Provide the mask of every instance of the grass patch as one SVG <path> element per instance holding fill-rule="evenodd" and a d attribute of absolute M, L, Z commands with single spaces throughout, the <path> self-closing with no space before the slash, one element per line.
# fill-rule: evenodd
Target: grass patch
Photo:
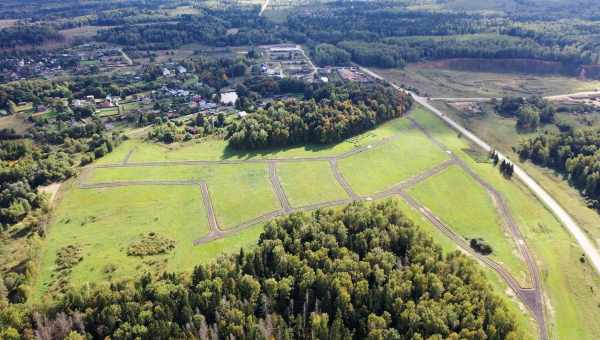
<path fill-rule="evenodd" d="M 266 213 L 280 209 L 277 199 L 270 183 L 266 164 L 228 164 L 224 165 L 212 165 L 208 166 L 184 165 L 152 167 L 104 168 L 95 169 L 89 182 L 107 182 L 137 180 L 203 180 L 207 182 L 219 224 L 224 229 L 231 228 Z"/>
<path fill-rule="evenodd" d="M 420 108 L 411 113 L 415 118 L 433 132 L 436 137 L 450 147 L 452 151 L 467 162 L 475 171 L 504 195 L 516 221 L 539 263 L 548 304 L 547 312 L 551 338 L 566 339 L 600 339 L 600 325 L 597 321 L 600 317 L 600 280 L 589 264 L 580 262 L 582 251 L 569 234 L 547 209 L 539 202 L 531 192 L 515 181 L 507 181 L 500 175 L 498 170 L 489 164 L 477 163 L 461 150 L 471 147 L 467 141 L 456 137 L 456 133 L 431 113 Z"/>
<path fill-rule="evenodd" d="M 315 203 L 339 200 L 347 197 L 346 193 L 338 184 L 332 172 L 328 162 L 306 162 L 304 163 L 282 163 L 278 164 L 278 174 L 281 180 L 282 185 L 292 206 L 299 207 Z"/>
<path fill-rule="evenodd" d="M 65 192 L 62 202 L 56 209 L 52 223 L 48 229 L 48 235 L 44 242 L 40 271 L 34 291 L 34 301 L 38 301 L 48 290 L 55 277 L 55 271 L 58 267 L 57 259 L 62 248 L 75 244 L 80 247 L 83 260 L 71 269 L 70 278 L 71 284 L 79 286 L 89 282 L 99 282 L 107 279 L 126 278 L 133 277 L 146 270 L 155 270 L 182 271 L 191 270 L 198 261 L 193 255 L 195 251 L 192 241 L 208 233 L 208 224 L 199 187 L 133 187 L 90 190 L 82 190 L 73 186 Z M 140 235 L 155 232 L 177 242 L 177 247 L 172 252 L 154 257 L 153 262 L 126 255 L 129 245 L 140 239 Z M 102 268 L 114 267 L 109 276 Z"/>
<path fill-rule="evenodd" d="M 526 283 L 528 278 L 526 266 L 518 254 L 517 250 L 508 232 L 504 230 L 503 223 L 488 193 L 473 179 L 457 166 L 452 166 L 447 170 L 419 184 L 410 190 L 410 194 L 439 217 L 468 242 L 472 240 L 481 238 L 493 248 L 491 256 L 499 262 L 503 263 L 521 283 Z"/>
<path fill-rule="evenodd" d="M 407 119 L 397 119 L 381 125 L 376 129 L 369 131 L 340 143 L 332 145 L 313 145 L 293 147 L 281 149 L 268 149 L 249 152 L 230 149 L 227 145 L 227 141 L 209 138 L 182 143 L 176 143 L 169 145 L 162 145 L 154 143 L 146 143 L 139 140 L 132 140 L 115 150 L 125 155 L 129 150 L 124 152 L 117 150 L 127 145 L 130 149 L 134 144 L 137 148 L 130 161 L 137 162 L 175 160 L 232 160 L 266 158 L 314 157 L 321 156 L 333 156 L 350 151 L 357 147 L 361 147 L 390 136 L 401 133 L 411 125 Z"/>
<path fill-rule="evenodd" d="M 402 132 L 400 138 L 384 145 L 339 161 L 339 167 L 345 178 L 358 194 L 367 195 L 382 191 L 424 171 L 448 159 L 447 155 L 438 148 L 420 131 L 416 129 L 410 129 Z"/>

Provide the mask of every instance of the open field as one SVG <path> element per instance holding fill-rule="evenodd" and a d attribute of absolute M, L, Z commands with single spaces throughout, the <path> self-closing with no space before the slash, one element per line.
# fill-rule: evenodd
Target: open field
<path fill-rule="evenodd" d="M 512 118 L 504 118 L 492 112 L 482 116 L 475 116 L 466 114 L 442 103 L 435 104 L 459 122 L 472 131 L 476 131 L 478 135 L 503 153 L 507 155 L 526 170 L 539 183 L 561 204 L 597 244 L 600 248 L 600 215 L 592 209 L 588 208 L 584 199 L 578 191 L 570 186 L 566 180 L 552 170 L 539 167 L 530 162 L 520 162 L 518 156 L 512 148 L 525 140 L 548 131 L 557 131 L 556 125 L 548 125 L 541 127 L 537 132 L 527 133 L 518 132 L 515 128 L 516 120 Z M 576 117 L 559 112 L 556 119 L 574 121 Z"/>
<path fill-rule="evenodd" d="M 208 233 L 208 227 L 199 187 L 134 187 L 85 190 L 74 187 L 68 189 L 56 211 L 47 237 L 35 294 L 41 294 L 47 291 L 58 278 L 56 270 L 57 253 L 62 247 L 77 246 L 81 248 L 82 260 L 73 266 L 72 271 L 67 278 L 74 283 L 96 282 L 113 277 L 118 278 L 131 277 L 140 272 L 157 269 L 174 271 L 191 270 L 196 262 L 192 256 L 194 248 L 189 240 L 200 235 Z M 171 253 L 147 258 L 127 256 L 127 247 L 142 235 L 151 231 L 175 241 L 175 248 Z M 36 301 L 41 295 L 36 295 Z"/>
<path fill-rule="evenodd" d="M 126 141 L 92 168 L 81 180 L 87 184 L 121 181 L 194 181 L 184 186 L 136 185 L 112 188 L 68 189 L 56 212 L 55 222 L 50 228 L 36 294 L 41 297 L 50 282 L 57 250 L 76 241 L 83 247 L 84 260 L 75 266 L 69 278 L 78 284 L 109 277 L 102 269 L 107 261 L 118 263 L 118 268 L 111 275 L 113 279 L 130 276 L 137 271 L 154 268 L 189 272 L 195 263 L 207 262 L 224 252 L 237 252 L 241 246 L 250 246 L 255 243 L 265 221 L 258 217 L 286 213 L 277 183 L 293 208 L 339 199 L 350 200 L 337 176 L 341 173 L 357 195 L 381 194 L 377 198 L 393 197 L 396 193 L 388 189 L 400 182 L 405 182 L 407 192 L 440 217 L 457 234 L 468 237 L 483 237 L 493 244 L 496 254 L 491 257 L 522 283 L 524 267 L 516 250 L 511 248 L 513 240 L 501 227 L 491 199 L 480 185 L 448 162 L 454 155 L 502 194 L 527 242 L 533 250 L 542 274 L 548 320 L 554 320 L 549 332 L 562 338 L 593 338 L 600 333 L 599 326 L 592 323 L 600 316 L 598 288 L 600 284 L 588 264 L 579 262 L 577 247 L 555 219 L 530 193 L 514 182 L 506 180 L 465 141 L 430 113 L 418 108 L 410 114 L 431 136 L 451 150 L 450 155 L 407 119 L 398 119 L 351 140 L 331 146 L 316 148 L 293 148 L 248 154 L 232 152 L 226 148 L 225 142 L 211 139 L 176 145 L 164 146 L 133 140 Z M 149 228 L 176 241 L 175 250 L 167 255 L 149 256 L 142 262 L 124 255 L 122 248 Z M 407 214 L 424 224 L 445 249 L 455 250 L 457 245 L 421 216 L 422 212 L 408 207 Z M 209 227 L 203 194 L 196 183 L 206 183 L 218 230 Z M 490 269 L 485 269 L 492 283 L 498 289 L 507 290 L 506 282 Z M 531 328 L 533 323 L 527 314 L 517 313 L 525 327 Z M 518 311 L 517 299 L 506 297 L 512 309 Z M 107 256 L 99 246 L 109 242 L 107 249 L 115 254 Z M 328 161 L 337 162 L 339 170 L 332 170 Z M 214 235 L 210 238 L 192 244 L 204 235 Z M 274 163 L 277 171 L 274 179 L 270 174 Z M 213 162 L 180 162 L 183 160 L 205 160 Z M 438 171 L 432 171 L 441 165 L 447 164 Z M 86 228 L 78 221 L 87 221 Z M 161 221 L 175 221 L 168 225 Z"/>
<path fill-rule="evenodd" d="M 326 201 L 334 201 L 348 197 L 343 189 L 339 186 L 335 179 L 328 162 L 311 162 L 309 163 L 282 163 L 278 165 L 278 174 L 290 202 L 293 207 L 299 207 L 321 202 Z"/>
<path fill-rule="evenodd" d="M 0 129 L 14 129 L 16 133 L 22 133 L 26 131 L 32 124 L 24 119 L 20 114 L 13 114 L 15 115 L 3 116 L 0 117 Z"/>
<path fill-rule="evenodd" d="M 440 67 L 434 63 L 417 63 L 408 65 L 403 69 L 383 69 L 375 71 L 398 83 L 418 89 L 423 96 L 438 97 L 490 97 L 513 96 L 551 95 L 593 90 L 600 87 L 600 81 L 583 81 L 573 77 L 533 75 L 466 71 L 461 71 Z"/>
<path fill-rule="evenodd" d="M 418 130 L 408 130 L 403 132 L 401 137 L 388 144 L 378 147 L 366 152 L 355 155 L 340 161 L 339 166 L 343 175 L 356 192 L 362 195 L 369 195 L 386 189 L 426 170 L 448 159 L 448 156 L 441 151 Z"/>
<path fill-rule="evenodd" d="M 464 160 L 481 176 L 495 187 L 507 200 L 514 217 L 527 241 L 534 251 L 541 273 L 545 290 L 547 319 L 552 322 L 549 326 L 550 338 L 569 339 L 596 339 L 600 334 L 600 326 L 596 321 L 600 316 L 600 289 L 600 281 L 589 264 L 579 261 L 582 252 L 568 233 L 547 209 L 537 200 L 533 194 L 514 181 L 506 181 L 490 163 L 480 163 L 474 160 L 463 150 L 471 148 L 465 139 L 457 138 L 457 133 L 432 114 L 424 110 L 419 110 L 414 115 L 417 121 L 429 131 L 433 132 L 434 136 L 445 144 L 457 155 Z"/>
<path fill-rule="evenodd" d="M 527 269 L 508 233 L 504 228 L 503 223 L 488 193 L 463 171 L 458 166 L 454 166 L 441 173 L 413 187 L 409 192 L 412 196 L 431 210 L 458 233 L 468 241 L 474 238 L 482 238 L 492 246 L 493 250 L 492 256 L 499 262 L 505 264 L 524 286 L 529 284 Z"/>

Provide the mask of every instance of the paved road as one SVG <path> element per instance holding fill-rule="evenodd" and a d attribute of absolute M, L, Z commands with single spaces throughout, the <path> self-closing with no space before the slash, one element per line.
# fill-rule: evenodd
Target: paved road
<path fill-rule="evenodd" d="M 453 103 L 468 102 L 490 102 L 494 99 L 499 100 L 503 99 L 500 97 L 493 98 L 487 97 L 432 97 L 427 100 L 434 101 L 440 101 Z M 584 92 L 577 92 L 569 94 L 565 94 L 549 96 L 545 96 L 544 98 L 550 101 L 558 101 L 567 100 L 571 98 L 583 98 L 595 96 L 600 96 L 600 91 L 586 91 Z"/>
<path fill-rule="evenodd" d="M 264 12 L 267 8 L 269 4 L 270 0 L 265 0 L 262 6 L 261 5 L 261 9 L 259 13 L 259 16 L 262 16 Z"/>
<path fill-rule="evenodd" d="M 515 164 L 514 167 L 514 175 L 524 183 L 553 213 L 577 241 L 595 270 L 600 275 L 600 255 L 597 248 L 593 244 L 584 232 L 567 212 L 532 178 L 522 169 Z M 428 109 L 439 117 L 447 124 L 469 139 L 475 144 L 487 152 L 491 151 L 492 147 L 487 143 L 465 128 L 460 125 L 438 109 L 431 105 L 427 99 L 405 90 L 392 83 L 392 85 L 397 89 L 411 94 L 415 101 Z M 365 68 L 360 68 L 365 72 L 377 79 L 384 80 L 384 78 Z M 498 153 L 500 160 L 510 160 L 502 154 Z"/>
<path fill-rule="evenodd" d="M 492 200 L 507 230 L 510 234 L 523 260 L 526 264 L 531 286 L 523 288 L 512 276 L 512 275 L 501 266 L 496 263 L 489 263 L 491 260 L 478 254 L 474 255 L 493 269 L 499 273 L 532 313 L 539 326 L 540 339 L 548 339 L 547 328 L 545 321 L 543 293 L 543 286 L 539 274 L 539 268 L 524 238 L 511 213 L 507 203 L 503 196 L 490 184 L 480 176 L 463 160 L 451 153 L 451 157 L 455 164 L 459 166 L 481 186 L 485 189 Z M 449 150 L 446 146 L 439 141 L 428 131 L 411 117 L 409 117 L 413 124 L 419 129 L 435 144 L 443 151 Z M 434 221 L 427 215 L 432 213 L 426 211 L 422 211 L 424 207 L 418 207 L 429 220 L 447 235 L 447 231 L 441 229 L 438 225 L 441 221 Z M 414 207 L 416 203 L 406 200 Z M 467 250 L 473 253 L 472 249 Z"/>

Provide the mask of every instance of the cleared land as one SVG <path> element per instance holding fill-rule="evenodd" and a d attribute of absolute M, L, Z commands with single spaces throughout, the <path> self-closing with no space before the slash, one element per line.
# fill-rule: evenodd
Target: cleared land
<path fill-rule="evenodd" d="M 362 190 L 370 194 L 380 189 L 387 190 L 400 182 L 425 185 L 432 183 L 426 191 L 442 200 L 447 195 L 445 210 L 454 210 L 486 220 L 477 226 L 496 230 L 495 237 L 509 245 L 512 240 L 502 233 L 490 208 L 490 197 L 482 198 L 480 190 L 462 176 L 439 180 L 431 170 L 447 162 L 452 157 L 406 119 L 399 119 L 350 141 L 317 150 L 307 148 L 294 148 L 286 150 L 224 157 L 225 148 L 211 149 L 218 141 L 211 140 L 195 143 L 165 147 L 134 140 L 128 141 L 102 161 L 105 166 L 114 162 L 115 168 L 96 168 L 86 181 L 95 182 L 134 180 L 183 180 L 206 181 L 221 229 L 227 229 L 256 218 L 267 212 L 283 212 L 269 168 L 270 164 L 264 158 L 277 158 L 277 176 L 286 195 L 295 205 L 316 200 L 329 200 L 330 189 L 325 189 L 325 182 L 339 190 L 341 186 L 336 172 L 330 170 L 328 161 L 336 160 L 347 180 L 357 173 L 369 177 L 375 186 L 366 182 L 350 183 L 351 189 L 361 194 L 360 183 L 367 183 Z M 539 261 L 545 290 L 547 312 L 557 324 L 551 325 L 550 332 L 563 338 L 594 338 L 600 331 L 594 321 L 600 316 L 599 301 L 595 288 L 600 284 L 592 274 L 588 264 L 579 262 L 577 248 L 567 234 L 548 211 L 527 191 L 514 182 L 503 179 L 493 167 L 465 141 L 430 113 L 418 108 L 410 114 L 437 140 L 441 142 L 487 182 L 492 184 L 506 199 L 517 223 Z M 197 212 L 206 229 L 189 236 L 186 241 L 191 250 L 178 271 L 190 268 L 196 263 L 209 261 L 224 251 L 237 252 L 240 246 L 250 246 L 255 243 L 265 220 L 260 220 L 246 228 L 232 229 L 194 247 L 192 242 L 208 230 L 207 216 L 198 185 L 178 186 L 150 186 L 119 188 L 128 191 L 140 188 L 155 190 L 159 196 L 164 192 L 186 188 L 193 193 Z M 136 199 L 120 198 L 120 209 L 110 215 L 117 222 L 127 218 L 127 207 Z M 237 164 L 197 163 L 185 165 L 168 160 L 236 160 Z M 110 242 L 115 230 L 98 228 L 95 243 Z M 155 207 L 146 215 L 175 213 L 170 210 L 182 211 L 179 202 L 172 202 L 176 207 Z M 501 260 L 515 277 L 519 277 L 519 269 L 509 263 L 511 254 L 518 261 L 519 256 L 508 251 Z M 71 209 L 80 209 L 73 203 L 67 207 L 68 195 L 75 195 L 69 190 L 57 213 L 57 218 Z M 506 290 L 506 283 L 490 270 L 486 270 L 493 285 Z M 155 267 L 167 258 L 166 266 L 177 262 L 162 255 L 151 259 Z M 452 190 L 456 179 L 468 187 L 461 195 Z M 436 231 L 435 238 L 447 240 L 443 244 L 444 248 L 455 249 L 454 243 Z M 43 268 L 52 268 L 54 260 L 44 256 Z M 519 319 L 531 328 L 531 320 L 522 312 Z M 296 159 L 291 163 L 287 157 L 303 157 L 307 156 L 326 159 Z M 50 230 L 50 237 L 62 228 L 57 223 Z M 57 251 L 57 246 L 46 246 L 46 255 Z M 117 190 L 113 189 L 86 189 L 86 193 Z M 385 191 L 381 198 L 395 196 L 397 191 Z M 82 261 L 98 261 L 94 252 Z M 149 162 L 162 161 L 147 165 L 139 164 L 140 159 Z M 464 209 L 467 201 L 477 209 Z M 71 276 L 82 270 L 79 263 Z M 253 160 L 253 163 L 240 162 L 241 158 Z M 323 193 L 307 192 L 310 187 Z M 348 168 L 343 170 L 343 163 L 350 161 Z M 423 214 L 417 210 L 408 210 L 413 214 Z M 100 203 L 81 201 L 92 206 Z M 299 182 L 304 183 L 295 187 L 289 184 Z M 48 269 L 44 269 L 47 283 Z M 115 278 L 124 273 L 115 272 Z M 557 254 L 569 254 L 564 256 L 557 258 Z M 308 175 L 299 179 L 293 176 Z M 39 295 L 44 292 L 41 284 Z M 563 275 L 568 270 L 570 277 Z M 84 190 L 73 189 L 76 193 Z M 144 225 L 154 225 L 148 221 Z"/>
<path fill-rule="evenodd" d="M 428 111 L 419 108 L 413 114 L 416 120 L 447 146 L 496 189 L 506 198 L 515 219 L 537 259 L 544 285 L 546 300 L 546 313 L 549 323 L 549 333 L 551 337 L 562 339 L 597 339 L 600 333 L 600 324 L 596 323 L 600 316 L 600 289 L 600 281 L 589 264 L 580 261 L 581 251 L 569 234 L 547 209 L 537 200 L 533 194 L 514 181 L 506 181 L 490 163 L 481 163 L 474 159 L 465 150 L 473 149 L 466 140 L 457 137 L 457 133 Z"/>
<path fill-rule="evenodd" d="M 380 74 L 384 75 L 398 84 L 402 84 L 418 89 L 422 95 L 434 97 L 491 97 L 514 96 L 549 95 L 592 90 L 600 88 L 600 81 L 583 81 L 572 77 L 558 76 L 528 75 L 519 74 L 466 71 L 453 70 L 444 67 L 438 63 L 418 63 L 409 65 L 402 69 L 388 69 L 375 70 Z"/>
<path fill-rule="evenodd" d="M 192 269 L 197 261 L 193 258 L 194 248 L 189 240 L 200 235 L 208 233 L 207 221 L 201 199 L 199 187 L 155 187 L 130 187 L 90 190 L 85 190 L 74 187 L 66 192 L 62 201 L 56 210 L 53 223 L 49 227 L 49 233 L 45 243 L 36 292 L 43 295 L 59 278 L 56 268 L 57 254 L 62 247 L 76 246 L 81 248 L 82 260 L 73 266 L 72 271 L 66 278 L 73 283 L 79 285 L 89 282 L 96 282 L 114 277 L 118 278 L 131 277 L 146 270 L 162 270 L 179 271 Z M 143 235 L 151 232 L 159 234 L 176 242 L 174 250 L 170 253 L 146 258 L 127 256 L 127 247 Z"/>
<path fill-rule="evenodd" d="M 557 174 L 552 170 L 541 168 L 529 162 L 520 162 L 517 154 L 511 148 L 523 141 L 548 131 L 557 131 L 556 125 L 547 125 L 532 133 L 520 133 L 515 128 L 516 120 L 512 118 L 505 118 L 491 112 L 485 115 L 474 116 L 458 110 L 442 103 L 436 103 L 437 106 L 470 130 L 477 132 L 478 136 L 489 142 L 500 151 L 509 156 L 521 166 L 557 200 L 571 215 L 586 232 L 595 240 L 598 247 L 600 247 L 600 215 L 595 211 L 587 207 L 585 200 L 577 190 L 571 187 L 561 175 Z M 573 123 L 577 126 L 584 126 L 580 119 L 587 118 L 598 119 L 596 115 L 583 115 L 583 117 L 559 113 L 557 116 L 559 120 L 565 120 Z"/>
<path fill-rule="evenodd" d="M 418 130 L 412 129 L 403 132 L 399 138 L 383 146 L 375 147 L 369 151 L 341 160 L 339 164 L 340 169 L 345 178 L 355 191 L 362 195 L 367 195 L 382 191 L 409 178 L 437 165 L 448 159 L 448 155 L 439 149 Z"/>
<path fill-rule="evenodd" d="M 293 207 L 299 207 L 321 202 L 333 201 L 341 199 L 347 198 L 345 191 L 339 186 L 335 179 L 328 162 L 311 162 L 309 163 L 282 163 L 278 164 L 278 174 L 290 202 Z"/>
<path fill-rule="evenodd" d="M 520 257 L 514 244 L 504 228 L 503 223 L 488 193 L 461 169 L 455 165 L 442 173 L 416 185 L 408 192 L 415 198 L 427 207 L 448 224 L 467 241 L 474 238 L 482 238 L 493 247 L 493 257 L 498 261 L 505 264 L 524 286 L 530 284 L 525 264 Z"/>

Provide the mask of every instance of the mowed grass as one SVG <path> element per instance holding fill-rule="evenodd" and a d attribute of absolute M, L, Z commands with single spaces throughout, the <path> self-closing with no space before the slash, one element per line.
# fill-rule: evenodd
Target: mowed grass
<path fill-rule="evenodd" d="M 506 230 L 493 202 L 484 188 L 460 168 L 455 165 L 443 172 L 418 184 L 409 191 L 410 195 L 430 210 L 458 234 L 462 236 L 467 242 L 474 238 L 482 238 L 492 246 L 493 250 L 492 257 L 497 261 L 504 264 L 509 271 L 525 286 L 530 284 L 526 266 L 521 258 L 511 237 Z"/>
<path fill-rule="evenodd" d="M 268 177 L 267 164 L 254 163 L 246 164 L 188 165 L 155 166 L 147 167 L 103 168 L 95 168 L 89 179 L 89 183 L 144 180 L 203 180 L 207 183 L 219 225 L 223 229 L 229 229 L 269 212 L 281 209 Z"/>
<path fill-rule="evenodd" d="M 368 195 L 385 190 L 411 177 L 419 174 L 447 160 L 448 156 L 428 139 L 422 132 L 416 129 L 409 129 L 401 133 L 401 137 L 383 145 L 347 158 L 338 162 L 340 171 L 354 190 L 361 195 Z"/>
<path fill-rule="evenodd" d="M 278 175 L 292 207 L 299 207 L 316 203 L 332 201 L 347 198 L 347 194 L 337 182 L 331 170 L 329 162 L 321 162 L 285 163 L 278 163 Z"/>
<path fill-rule="evenodd" d="M 587 262 L 580 262 L 582 251 L 571 236 L 546 208 L 538 201 L 532 193 L 515 180 L 509 181 L 504 179 L 497 170 L 488 163 L 479 163 L 470 158 L 463 150 L 472 146 L 463 138 L 457 138 L 457 133 L 428 111 L 419 108 L 413 111 L 412 116 L 434 134 L 436 138 L 444 143 L 457 155 L 466 161 L 477 173 L 494 186 L 507 200 L 511 211 L 537 261 L 541 271 L 546 299 L 547 314 L 551 338 L 564 339 L 600 339 L 600 307 L 600 279 Z"/>
<path fill-rule="evenodd" d="M 73 187 L 65 193 L 63 200 L 55 212 L 53 222 L 48 229 L 48 235 L 45 241 L 40 272 L 35 292 L 37 298 L 44 294 L 55 277 L 57 250 L 73 244 L 82 248 L 83 260 L 74 266 L 69 279 L 71 284 L 79 286 L 89 282 L 98 282 L 107 279 L 133 277 L 146 270 L 158 268 L 171 271 L 180 271 L 191 270 L 198 261 L 193 255 L 194 251 L 193 241 L 208 233 L 208 224 L 205 210 L 202 203 L 199 187 L 177 186 L 179 187 L 129 187 L 105 189 L 84 190 Z M 153 256 L 144 258 L 127 256 L 127 247 L 141 235 L 154 232 L 176 241 L 175 249 L 167 255 Z M 114 266 L 114 272 L 107 271 L 110 266 Z"/>

